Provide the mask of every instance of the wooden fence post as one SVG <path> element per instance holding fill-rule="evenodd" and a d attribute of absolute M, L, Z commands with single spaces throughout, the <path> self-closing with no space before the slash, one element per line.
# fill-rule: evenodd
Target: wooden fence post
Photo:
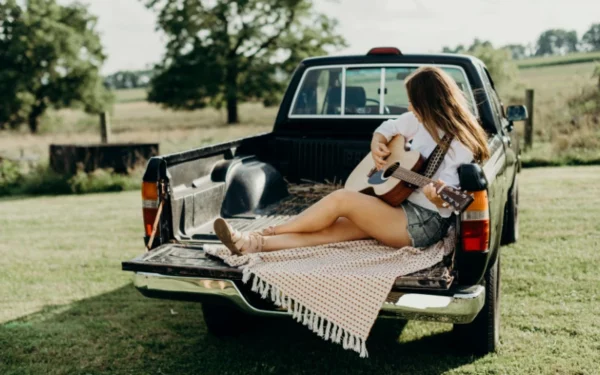
<path fill-rule="evenodd" d="M 100 124 L 101 142 L 102 144 L 106 144 L 110 142 L 111 138 L 110 118 L 107 112 L 104 112 L 100 114 Z"/>
<path fill-rule="evenodd" d="M 533 141 L 533 129 L 534 107 L 534 89 L 527 89 L 525 97 L 525 104 L 527 108 L 528 113 L 528 117 L 525 123 L 524 135 L 525 145 L 525 149 L 531 149 Z"/>

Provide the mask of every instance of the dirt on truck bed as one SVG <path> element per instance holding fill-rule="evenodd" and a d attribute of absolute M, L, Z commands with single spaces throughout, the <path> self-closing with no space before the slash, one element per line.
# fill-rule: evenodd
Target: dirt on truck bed
<path fill-rule="evenodd" d="M 192 241 L 184 243 L 174 243 L 170 245 L 160 247 L 132 261 L 123 263 L 125 270 L 128 264 L 135 265 L 138 271 L 142 265 L 145 272 L 164 272 L 163 266 L 168 263 L 170 273 L 182 276 L 195 276 L 225 278 L 236 280 L 241 280 L 242 275 L 240 270 L 228 266 L 219 259 L 206 255 L 202 248 L 203 243 L 209 242 L 214 243 L 217 239 L 212 227 L 212 221 L 198 228 L 191 237 Z M 342 185 L 335 183 L 324 184 L 307 181 L 305 183 L 297 184 L 288 183 L 289 196 L 274 204 L 253 212 L 236 215 L 227 219 L 235 229 L 243 231 L 253 231 L 285 222 L 319 200 L 326 195 L 342 187 Z M 395 288 L 436 289 L 448 289 L 454 278 L 451 271 L 451 255 L 433 267 L 397 278 Z"/>

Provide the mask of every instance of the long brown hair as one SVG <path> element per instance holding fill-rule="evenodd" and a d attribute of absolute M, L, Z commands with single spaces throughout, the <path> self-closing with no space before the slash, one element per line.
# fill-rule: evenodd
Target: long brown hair
<path fill-rule="evenodd" d="M 436 67 L 421 67 L 409 76 L 405 82 L 408 94 L 413 110 L 436 143 L 440 143 L 439 129 L 452 135 L 473 153 L 475 159 L 481 161 L 490 158 L 490 153 L 487 143 L 487 136 L 485 132 L 469 109 L 466 98 L 454 80 L 445 72 L 441 69 Z"/>

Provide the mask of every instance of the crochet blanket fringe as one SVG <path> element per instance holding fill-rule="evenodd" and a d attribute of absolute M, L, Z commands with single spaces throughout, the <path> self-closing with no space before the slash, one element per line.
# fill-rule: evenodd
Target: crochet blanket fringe
<path fill-rule="evenodd" d="M 252 285 L 251 290 L 261 295 L 261 298 L 265 299 L 270 298 L 275 305 L 282 308 L 287 309 L 287 313 L 291 315 L 293 319 L 302 324 L 325 340 L 342 345 L 344 349 L 356 351 L 362 359 L 368 357 L 365 340 L 334 323 L 320 316 L 289 296 L 282 293 L 277 287 L 266 282 L 256 275 L 251 272 L 248 265 L 243 266 L 243 276 L 242 281 L 247 284 L 252 276 Z"/>

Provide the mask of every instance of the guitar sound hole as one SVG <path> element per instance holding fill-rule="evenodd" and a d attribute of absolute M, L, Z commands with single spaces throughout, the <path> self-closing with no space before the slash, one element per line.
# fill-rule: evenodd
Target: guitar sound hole
<path fill-rule="evenodd" d="M 383 176 L 384 178 L 388 178 L 400 167 L 400 163 L 396 162 L 388 168 L 387 169 L 384 173 Z"/>

